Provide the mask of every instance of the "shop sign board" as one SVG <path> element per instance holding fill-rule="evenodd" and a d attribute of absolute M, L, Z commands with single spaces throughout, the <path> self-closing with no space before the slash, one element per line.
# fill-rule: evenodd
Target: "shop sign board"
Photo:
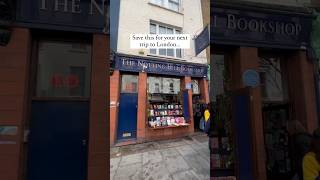
<path fill-rule="evenodd" d="M 203 30 L 195 39 L 195 52 L 197 56 L 200 53 L 206 48 L 210 45 L 209 30 L 209 26 L 206 26 Z"/>
<path fill-rule="evenodd" d="M 206 77 L 207 73 L 207 65 L 203 64 L 187 63 L 168 61 L 152 58 L 147 57 L 129 56 L 117 54 L 115 59 L 115 69 L 122 70 L 122 71 L 139 72 L 144 72 L 156 74 L 170 75 L 181 76 L 202 77 Z"/>
<path fill-rule="evenodd" d="M 243 74 L 243 82 L 246 87 L 255 87 L 259 85 L 260 84 L 260 80 L 259 73 L 257 71 L 250 69 L 246 70 Z"/>
<path fill-rule="evenodd" d="M 105 9 L 108 1 L 102 0 L 17 0 L 18 7 L 17 14 L 16 18 L 19 25 L 23 25 L 27 27 L 34 28 L 49 29 L 69 31 L 87 32 L 90 33 L 98 32 L 102 33 L 106 22 L 105 19 Z"/>
<path fill-rule="evenodd" d="M 235 8 L 229 8 L 211 7 L 211 15 L 212 19 L 210 36 L 212 44 L 219 44 L 261 47 L 283 48 L 290 49 L 306 49 L 310 43 L 310 34 L 312 26 L 312 16 L 306 14 L 302 15 L 294 14 L 287 14 L 272 12 L 267 12 L 263 13 L 258 11 L 248 10 L 239 10 Z"/>

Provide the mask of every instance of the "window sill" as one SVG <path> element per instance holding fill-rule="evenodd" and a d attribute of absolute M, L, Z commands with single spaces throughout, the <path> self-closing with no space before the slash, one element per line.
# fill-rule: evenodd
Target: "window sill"
<path fill-rule="evenodd" d="M 182 12 L 176 11 L 163 6 L 150 2 L 148 2 L 148 4 L 153 6 L 161 8 L 175 13 L 182 15 L 184 15 Z"/>

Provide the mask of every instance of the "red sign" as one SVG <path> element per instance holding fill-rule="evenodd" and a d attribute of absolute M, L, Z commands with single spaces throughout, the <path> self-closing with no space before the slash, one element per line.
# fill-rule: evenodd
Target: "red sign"
<path fill-rule="evenodd" d="M 80 83 L 79 77 L 77 75 L 71 74 L 67 76 L 64 77 L 63 75 L 59 74 L 54 74 L 51 79 L 51 85 L 55 88 L 67 87 L 68 88 L 74 88 L 79 87 Z"/>

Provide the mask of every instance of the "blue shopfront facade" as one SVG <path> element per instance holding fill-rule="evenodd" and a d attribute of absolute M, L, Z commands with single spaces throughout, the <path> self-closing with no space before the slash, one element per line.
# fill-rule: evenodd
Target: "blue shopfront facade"
<path fill-rule="evenodd" d="M 149 56 L 139 56 L 117 53 L 113 57 L 114 60 L 113 65 L 114 71 L 111 76 L 110 89 L 110 105 L 111 113 L 110 117 L 111 135 L 111 145 L 115 144 L 120 145 L 128 143 L 142 142 L 161 139 L 168 139 L 180 137 L 187 135 L 195 131 L 193 112 L 193 85 L 197 86 L 198 90 L 195 94 L 203 103 L 208 102 L 207 64 L 189 63 L 181 60 Z M 153 124 L 161 121 L 161 124 Z"/>
<path fill-rule="evenodd" d="M 215 60 L 222 57 L 227 71 L 222 77 L 227 79 L 225 89 L 231 94 L 225 93 L 230 99 L 231 108 L 223 106 L 223 96 L 220 105 L 217 101 L 219 113 L 230 112 L 229 120 L 231 127 L 223 127 L 220 131 L 233 132 L 228 134 L 229 144 L 235 149 L 231 152 L 218 152 L 224 147 L 215 144 L 216 137 L 223 138 L 227 135 L 221 133 L 211 137 L 211 157 L 217 161 L 223 158 L 233 157 L 226 163 L 215 164 L 211 168 L 211 177 L 217 177 L 234 176 L 238 179 L 253 180 L 291 179 L 296 172 L 299 164 L 289 141 L 297 131 L 290 129 L 286 123 L 297 122 L 305 131 L 312 132 L 314 128 L 318 127 L 315 97 L 314 67 L 312 53 L 312 48 L 310 44 L 312 28 L 313 14 L 307 7 L 278 5 L 270 3 L 258 3 L 253 2 L 216 0 L 211 2 L 211 25 L 210 30 L 211 58 L 211 67 L 215 66 Z M 281 84 L 281 98 L 277 99 L 266 93 L 271 89 L 266 79 L 271 68 L 264 62 L 279 62 L 278 70 Z M 286 125 L 281 125 L 285 133 L 279 133 L 274 126 L 269 125 L 274 122 L 282 122 Z M 228 120 L 218 117 L 215 121 L 219 122 Z M 284 141 L 278 141 L 279 134 L 284 137 Z M 278 158 L 279 153 L 285 156 Z M 247 82 L 248 78 L 253 82 Z M 214 85 L 209 89 L 214 89 Z"/>

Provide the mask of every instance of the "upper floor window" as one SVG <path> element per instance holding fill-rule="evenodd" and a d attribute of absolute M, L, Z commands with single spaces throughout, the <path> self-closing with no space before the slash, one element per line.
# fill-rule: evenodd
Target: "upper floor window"
<path fill-rule="evenodd" d="M 150 34 L 181 34 L 181 30 L 177 29 L 177 28 L 161 25 L 160 24 L 150 23 Z M 181 58 L 182 58 L 182 54 L 181 49 L 150 49 L 150 54 L 152 54 L 166 56 Z"/>
<path fill-rule="evenodd" d="M 167 8 L 172 10 L 175 11 L 179 12 L 180 10 L 181 4 L 181 0 L 151 0 L 151 3 Z"/>

